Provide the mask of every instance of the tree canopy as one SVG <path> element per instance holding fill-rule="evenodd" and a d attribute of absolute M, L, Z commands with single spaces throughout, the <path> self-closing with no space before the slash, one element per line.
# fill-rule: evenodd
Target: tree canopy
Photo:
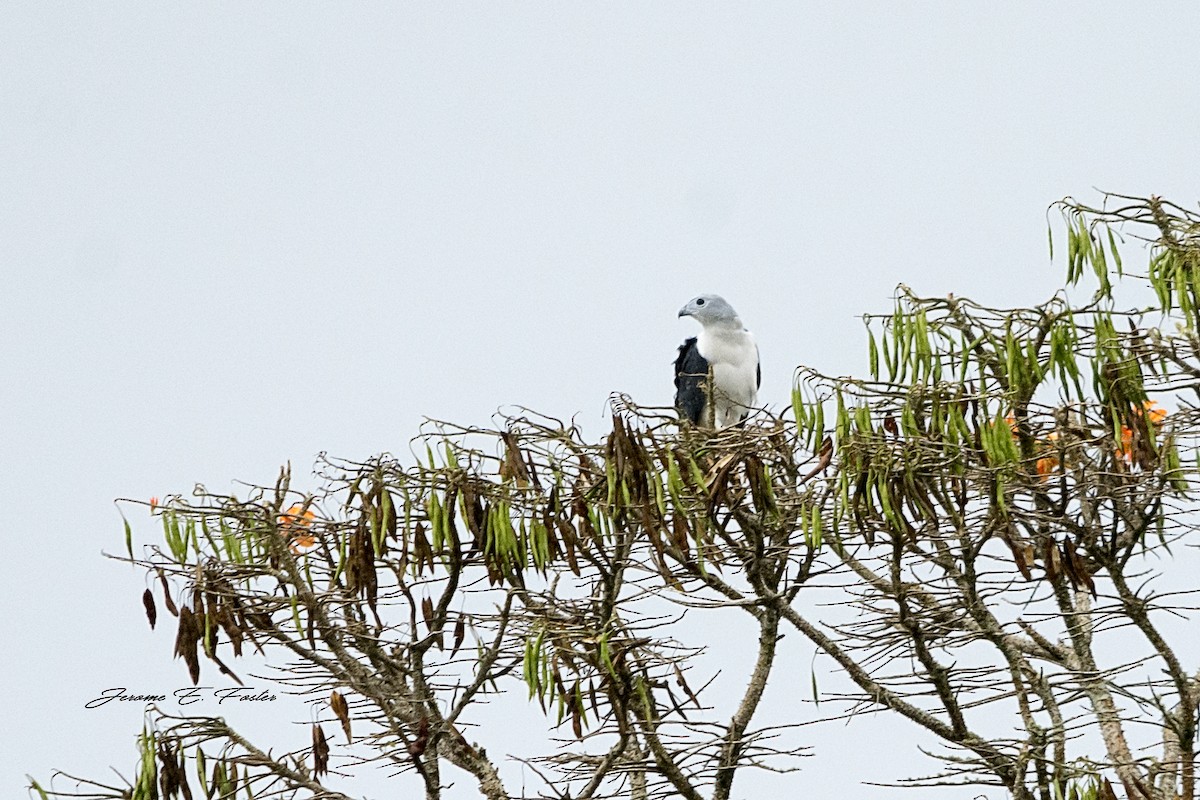
<path fill-rule="evenodd" d="M 1068 199 L 1053 206 L 1050 247 L 1066 251 L 1066 287 L 1040 306 L 1002 310 L 956 296 L 922 297 L 901 285 L 891 313 L 867 314 L 869 374 L 836 378 L 801 366 L 787 413 L 759 412 L 743 427 L 717 431 L 680 425 L 673 411 L 612 398 L 612 428 L 599 442 L 574 425 L 524 412 L 486 428 L 429 422 L 411 457 L 318 462 L 319 492 L 294 491 L 286 468 L 275 483 L 237 497 L 197 489 L 150 505 L 161 526 L 149 542 L 126 523 L 126 557 L 155 579 L 142 598 L 152 625 L 164 606 L 176 630 L 173 647 L 194 684 L 204 669 L 238 680 L 239 659 L 258 650 L 323 709 L 308 741 L 252 742 L 221 718 L 177 716 L 151 707 L 128 786 L 61 776 L 33 789 L 45 796 L 164 798 L 346 798 L 330 777 L 385 764 L 399 785 L 433 799 L 464 778 L 484 797 L 728 799 L 746 769 L 792 770 L 815 741 L 811 727 L 762 723 L 764 700 L 779 673 L 806 670 L 780 642 L 803 636 L 850 689 L 812 692 L 829 720 L 875 710 L 898 715 L 942 746 L 897 782 L 999 786 L 1013 798 L 1193 798 L 1200 674 L 1178 621 L 1194 621 L 1186 551 L 1193 544 L 1200 374 L 1200 215 L 1158 198 L 1106 197 L 1098 209 Z M 512 786 L 501 775 L 506 754 L 482 747 L 472 723 L 481 703 L 498 692 L 528 695 L 558 743 L 525 762 L 538 785 Z M 747 672 L 713 689 L 703 654 L 730 644 L 703 634 L 713 615 L 732 615 L 752 646 Z M 804 772 L 787 778 L 802 792 Z"/>

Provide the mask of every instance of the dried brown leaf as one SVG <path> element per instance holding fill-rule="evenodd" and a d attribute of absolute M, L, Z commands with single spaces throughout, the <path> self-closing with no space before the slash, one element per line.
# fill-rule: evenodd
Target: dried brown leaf
<path fill-rule="evenodd" d="M 899 438 L 899 433 L 898 426 L 894 418 L 891 414 L 887 414 L 884 418 L 883 425 L 884 430 L 895 438 Z"/>
<path fill-rule="evenodd" d="M 822 442 L 821 446 L 817 453 L 818 461 L 817 465 L 801 478 L 801 482 L 805 482 L 809 480 L 825 470 L 831 463 L 834 449 L 832 437 L 826 436 Z"/>
<path fill-rule="evenodd" d="M 455 656 L 463 643 L 465 638 L 466 626 L 466 620 L 465 615 L 460 614 L 456 621 L 454 632 L 454 638 L 451 656 Z"/>
<path fill-rule="evenodd" d="M 153 631 L 157 618 L 157 610 L 153 595 L 150 589 L 146 589 L 143 594 L 142 599 L 148 621 Z"/>
<path fill-rule="evenodd" d="M 314 762 L 314 774 L 319 781 L 320 777 L 328 772 L 328 760 L 330 749 L 321 725 L 315 723 L 312 727 L 312 750 Z"/>
<path fill-rule="evenodd" d="M 1048 580 L 1052 583 L 1056 582 L 1062 571 L 1058 548 L 1053 540 L 1048 538 L 1045 542 L 1043 548 L 1043 558 L 1044 566 Z"/>
<path fill-rule="evenodd" d="M 331 707 L 335 715 L 339 720 L 349 743 L 352 741 L 351 728 L 351 724 L 348 705 L 344 697 L 338 691 L 334 690 L 331 695 L 330 702 Z"/>
<path fill-rule="evenodd" d="M 164 604 L 169 612 L 174 616 L 178 617 L 179 613 L 178 609 L 171 596 L 170 588 L 164 573 L 160 571 L 158 574 L 160 581 L 164 598 Z"/>
<path fill-rule="evenodd" d="M 424 754 L 428 745 L 429 724 L 428 717 L 422 716 L 419 722 L 415 736 L 408 746 L 408 751 L 410 755 L 416 758 Z"/>
<path fill-rule="evenodd" d="M 675 674 L 676 682 L 698 709 L 702 707 L 697 697 L 690 688 L 685 679 L 682 671 L 678 665 L 673 665 Z"/>

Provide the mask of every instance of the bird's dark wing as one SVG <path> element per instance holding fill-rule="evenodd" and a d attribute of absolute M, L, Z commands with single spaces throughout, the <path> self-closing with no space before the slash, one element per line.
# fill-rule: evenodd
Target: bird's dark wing
<path fill-rule="evenodd" d="M 699 424 L 703 418 L 707 401 L 706 386 L 709 370 L 709 363 L 700 354 L 696 345 L 697 339 L 689 338 L 679 348 L 679 353 L 675 363 L 675 405 L 681 416 L 695 424 Z"/>

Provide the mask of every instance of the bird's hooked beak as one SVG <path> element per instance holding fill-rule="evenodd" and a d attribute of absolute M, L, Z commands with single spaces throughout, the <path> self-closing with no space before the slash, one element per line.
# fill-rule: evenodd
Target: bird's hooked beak
<path fill-rule="evenodd" d="M 691 315 L 689 311 L 687 306 L 683 306 L 678 313 L 678 318 L 680 318 Z"/>

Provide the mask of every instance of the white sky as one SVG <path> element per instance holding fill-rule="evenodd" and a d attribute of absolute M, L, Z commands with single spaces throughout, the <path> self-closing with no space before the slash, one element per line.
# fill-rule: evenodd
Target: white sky
<path fill-rule="evenodd" d="M 1098 201 L 1095 187 L 1195 203 L 1200 176 L 1196 75 L 1200 74 L 1200 6 L 1189 4 L 918 3 L 754 4 L 100 4 L 9 1 L 0 7 L 0 523 L 8 555 L 0 561 L 0 687 L 7 699 L 0 794 L 17 797 L 27 772 L 43 780 L 55 767 L 90 776 L 130 765 L 140 708 L 81 708 L 111 685 L 144 692 L 184 685 L 184 666 L 170 661 L 171 633 L 147 631 L 140 605 L 141 575 L 99 556 L 123 547 L 113 499 L 270 481 L 287 459 L 304 475 L 319 451 L 349 458 L 404 449 L 423 416 L 482 423 L 500 406 L 524 405 L 602 430 L 605 399 L 618 390 L 645 404 L 669 404 L 674 347 L 695 328 L 675 312 L 693 294 L 723 293 L 760 339 L 766 403 L 784 404 L 797 363 L 841 374 L 866 369 L 859 312 L 887 310 L 898 281 L 929 294 L 957 293 L 998 305 L 1039 303 L 1059 285 L 1061 266 L 1047 264 L 1045 206 L 1066 194 Z M 879 797 L 858 780 L 900 778 L 931 766 L 907 751 L 885 765 L 848 766 L 839 756 L 878 740 L 869 725 L 811 731 L 816 754 L 789 785 L 817 796 Z M 879 746 L 896 750 L 910 729 L 899 726 Z"/>

